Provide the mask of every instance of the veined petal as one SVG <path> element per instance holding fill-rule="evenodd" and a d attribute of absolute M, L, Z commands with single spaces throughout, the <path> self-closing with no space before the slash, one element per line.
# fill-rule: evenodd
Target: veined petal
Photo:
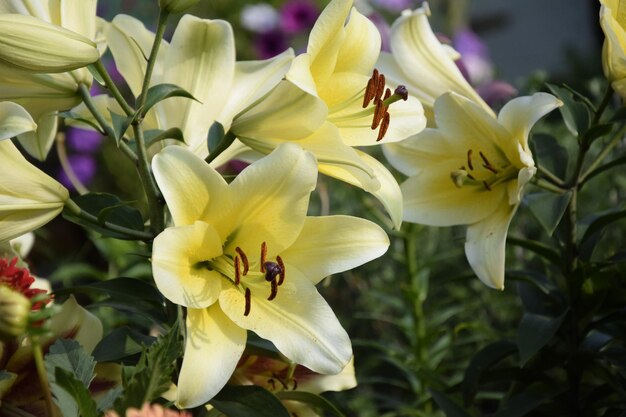
<path fill-rule="evenodd" d="M 380 33 L 372 21 L 360 13 L 356 8 L 352 8 L 348 22 L 345 27 L 345 37 L 337 54 L 337 59 L 334 72 L 350 72 L 364 74 L 369 74 L 374 66 L 378 57 L 381 46 L 381 40 Z"/>
<path fill-rule="evenodd" d="M 205 222 L 197 221 L 193 225 L 167 228 L 154 239 L 152 258 L 152 268 L 155 282 L 160 292 L 171 301 L 177 304 L 194 308 L 204 308 L 213 304 L 217 299 L 221 286 L 222 275 L 209 269 L 202 263 L 222 255 L 222 240 L 213 227 Z"/>
<path fill-rule="evenodd" d="M 324 122 L 327 115 L 327 107 L 320 99 L 303 91 L 291 82 L 282 81 L 262 100 L 240 115 L 234 120 L 231 129 L 245 143 L 245 138 L 257 139 L 260 143 L 266 138 L 276 140 L 298 140 L 313 134 Z"/>
<path fill-rule="evenodd" d="M 318 96 L 318 88 L 311 72 L 311 55 L 304 53 L 295 57 L 289 70 L 285 76 L 286 80 L 292 83 L 305 92 L 316 97 Z"/>
<path fill-rule="evenodd" d="M 239 327 L 226 317 L 218 305 L 217 304 L 207 309 L 188 309 L 186 321 L 187 335 L 183 362 L 178 381 L 177 398 L 176 405 L 180 408 L 191 408 L 204 404 L 217 394 L 224 386 L 233 373 L 245 347 L 247 335 L 245 330 Z"/>
<path fill-rule="evenodd" d="M 0 102 L 0 140 L 7 139 L 22 133 L 35 130 L 38 126 L 28 112 L 21 106 L 12 102 Z"/>
<path fill-rule="evenodd" d="M 511 206 L 507 202 L 503 202 L 491 215 L 479 222 L 468 226 L 465 247 L 466 256 L 473 270 L 482 282 L 490 287 L 502 290 L 504 286 L 505 254 L 505 243 L 509 225 L 512 218 L 518 206 Z"/>
<path fill-rule="evenodd" d="M 475 223 L 488 217 L 492 214 L 494 209 L 507 200 L 507 185 L 494 186 L 489 192 L 482 184 L 467 184 L 458 189 L 449 175 L 455 168 L 446 163 L 439 165 L 432 165 L 409 178 L 400 186 L 404 199 L 404 220 L 411 222 L 436 226 L 449 226 Z"/>
<path fill-rule="evenodd" d="M 179 146 L 168 146 L 153 158 L 152 166 L 156 180 L 163 194 L 176 226 L 193 224 L 197 220 L 203 220 L 213 196 L 222 201 L 228 200 L 228 185 L 222 177 L 204 161 L 188 150 Z"/>
<path fill-rule="evenodd" d="M 531 153 L 528 144 L 528 136 L 531 129 L 537 121 L 548 113 L 564 104 L 554 96 L 550 94 L 540 92 L 531 96 L 519 97 L 511 100 L 502 107 L 498 116 L 498 121 L 509 131 L 511 135 L 519 140 L 525 152 Z"/>
<path fill-rule="evenodd" d="M 221 113 L 223 97 L 228 97 L 233 81 L 235 70 L 235 52 L 234 37 L 230 23 L 219 20 L 204 20 L 191 15 L 185 15 L 180 21 L 175 32 L 163 66 L 166 70 L 157 82 L 174 84 L 188 91 L 197 101 L 185 98 L 170 98 L 161 102 L 157 106 L 160 120 L 164 121 L 164 127 L 180 127 L 191 150 L 202 158 L 207 157 L 206 137 L 207 131 Z"/>
<path fill-rule="evenodd" d="M 17 138 L 20 144 L 29 155 L 41 161 L 45 160 L 54 142 L 58 128 L 58 118 L 55 112 L 50 112 L 39 116 L 37 120 L 37 127 L 36 131 L 31 131 L 23 133 L 17 136 Z"/>
<path fill-rule="evenodd" d="M 331 274 L 342 272 L 357 267 L 381 256 L 388 250 L 389 240 L 386 233 L 377 225 L 367 220 L 348 216 L 324 216 L 322 217 L 307 217 L 299 237 L 288 249 L 281 253 L 281 258 L 285 260 L 287 272 L 294 267 L 315 284 Z"/>
<path fill-rule="evenodd" d="M 96 6 L 97 0 L 60 0 L 60 25 L 65 28 L 84 36 L 91 40 L 95 40 L 96 30 Z"/>
<path fill-rule="evenodd" d="M 269 286 L 265 283 L 250 285 L 251 295 L 250 311 L 247 317 L 243 314 L 246 302 L 242 291 L 229 283 L 225 283 L 220 294 L 219 303 L 224 313 L 240 327 L 253 331 L 263 338 L 273 342 L 280 352 L 293 361 L 319 373 L 332 374 L 339 373 L 349 361 L 352 353 L 349 337 L 338 321 L 333 312 L 310 281 L 295 270 L 287 271 L 284 283 L 279 287 L 276 298 L 268 302 Z"/>
<path fill-rule="evenodd" d="M 279 253 L 291 245 L 300 233 L 307 212 L 310 194 L 314 190 L 317 180 L 317 169 L 314 156 L 295 144 L 288 143 L 280 146 L 268 156 L 249 166 L 240 173 L 230 185 L 230 189 L 235 209 L 229 216 L 234 220 L 233 234 L 229 237 L 224 252 L 233 254 L 237 246 L 241 247 L 250 259 L 259 259 L 262 241 L 266 241 L 269 256 Z"/>
<path fill-rule="evenodd" d="M 288 49 L 280 55 L 264 61 L 245 61 L 237 62 L 235 66 L 235 72 L 233 85 L 228 96 L 228 100 L 222 109 L 218 121 L 224 126 L 224 130 L 228 131 L 234 117 L 245 108 L 258 100 L 265 95 L 280 82 L 289 68 L 293 59 L 294 54 L 292 49 Z"/>
<path fill-rule="evenodd" d="M 50 11 L 49 1 L 27 0 L 0 0 L 0 14 L 16 13 L 24 15 L 30 15 L 36 17 L 45 21 L 52 22 Z"/>
<path fill-rule="evenodd" d="M 406 13 L 395 21 L 391 29 L 391 37 L 390 44 L 393 55 L 405 75 L 401 84 L 405 84 L 408 88 L 410 94 L 416 96 L 426 107 L 430 107 L 438 97 L 448 91 L 452 91 L 469 98 L 479 104 L 488 113 L 493 113 L 489 107 L 480 97 L 464 78 L 447 51 L 439 41 L 433 32 L 428 21 L 429 10 L 426 4 L 411 13 Z"/>

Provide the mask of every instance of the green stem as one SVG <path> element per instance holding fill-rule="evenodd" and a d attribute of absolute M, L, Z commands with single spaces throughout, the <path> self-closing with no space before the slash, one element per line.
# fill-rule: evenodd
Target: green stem
<path fill-rule="evenodd" d="M 543 179 L 544 179 L 557 187 L 562 188 L 565 186 L 563 180 L 558 177 L 550 171 L 540 165 L 537 166 L 537 171 Z"/>
<path fill-rule="evenodd" d="M 106 222 L 99 222 L 97 217 L 83 210 L 72 200 L 68 199 L 65 203 L 65 208 L 73 214 L 82 219 L 99 226 L 104 227 L 112 231 L 123 234 L 134 239 L 146 241 L 150 241 L 155 237 L 150 233 L 127 228 L 116 224 L 105 221 Z"/>
<path fill-rule="evenodd" d="M 156 235 L 164 229 L 164 206 L 162 202 L 162 198 L 161 193 L 151 172 L 147 154 L 143 130 L 140 125 L 139 120 L 132 123 L 134 135 L 137 144 L 138 160 L 137 168 L 145 190 L 150 216 L 150 225 L 152 232 Z"/>
<path fill-rule="evenodd" d="M 135 112 L 133 108 L 128 104 L 114 82 L 111 78 L 108 72 L 100 60 L 98 60 L 93 64 L 98 73 L 102 76 L 106 86 L 109 90 L 114 98 L 120 105 L 127 116 L 131 116 Z"/>
<path fill-rule="evenodd" d="M 211 163 L 214 160 L 232 144 L 236 138 L 236 137 L 233 133 L 229 131 L 225 135 L 215 148 L 208 156 L 205 160 L 207 163 Z"/>
<path fill-rule="evenodd" d="M 56 415 L 53 403 L 52 395 L 49 386 L 47 374 L 45 367 L 42 349 L 37 336 L 31 336 L 30 339 L 32 346 L 33 357 L 34 359 L 40 385 L 44 395 L 48 417 L 55 417 Z"/>
<path fill-rule="evenodd" d="M 609 83 L 606 88 L 605 93 L 600 104 L 597 109 L 595 113 L 590 126 L 594 126 L 598 124 L 600 120 L 602 115 L 610 102 L 613 95 L 613 90 L 611 84 Z"/>
<path fill-rule="evenodd" d="M 85 84 L 80 84 L 79 89 L 83 101 L 98 123 L 107 136 L 115 140 L 116 135 L 111 126 L 107 122 L 97 109 Z M 136 165 L 138 160 L 134 151 L 121 139 L 118 146 L 127 157 Z"/>
<path fill-rule="evenodd" d="M 544 189 L 555 193 L 562 194 L 566 191 L 565 189 L 558 187 L 547 181 L 546 181 L 542 178 L 536 178 L 532 180 L 532 183 L 537 186 Z"/>
<path fill-rule="evenodd" d="M 137 109 L 142 109 L 144 106 L 147 98 L 147 94 L 155 64 L 157 60 L 157 56 L 164 36 L 167 20 L 170 13 L 161 9 L 159 15 L 157 29 L 147 65 L 142 87 L 141 93 L 136 103 Z"/>

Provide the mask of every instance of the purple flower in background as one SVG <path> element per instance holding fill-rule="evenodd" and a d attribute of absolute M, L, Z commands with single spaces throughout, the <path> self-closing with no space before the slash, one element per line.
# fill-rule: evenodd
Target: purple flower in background
<path fill-rule="evenodd" d="M 391 11 L 398 12 L 403 10 L 412 8 L 416 2 L 413 0 L 373 0 L 372 3 L 378 6 L 386 9 Z"/>
<path fill-rule="evenodd" d="M 261 4 L 247 5 L 242 9 L 240 19 L 241 25 L 248 30 L 257 33 L 263 33 L 268 32 L 277 28 L 279 21 L 278 13 L 275 8 L 268 4 L 262 3 Z"/>
<path fill-rule="evenodd" d="M 103 137 L 100 133 L 94 131 L 83 129 L 69 127 L 66 132 L 66 143 L 70 149 L 78 152 L 89 153 L 94 153 L 100 148 Z"/>
<path fill-rule="evenodd" d="M 311 29 L 320 13 L 319 9 L 313 1 L 305 0 L 291 0 L 284 4 L 280 11 L 280 26 L 285 32 L 292 34 Z"/>
<path fill-rule="evenodd" d="M 289 43 L 285 33 L 279 30 L 274 30 L 268 32 L 262 33 L 255 36 L 254 45 L 258 57 L 262 59 L 267 59 L 275 56 L 284 51 L 289 47 Z"/>
<path fill-rule="evenodd" d="M 97 166 L 95 159 L 90 155 L 77 154 L 79 155 L 72 155 L 68 156 L 68 161 L 74 173 L 79 181 L 83 184 L 89 184 L 93 179 L 95 175 Z M 60 182 L 67 188 L 71 190 L 76 190 L 66 173 L 62 168 L 57 177 Z"/>
<path fill-rule="evenodd" d="M 478 35 L 469 29 L 462 29 L 454 37 L 453 44 L 454 48 L 461 54 L 462 64 L 469 76 L 469 81 L 474 85 L 480 85 L 492 80 L 493 76 L 493 69 L 492 62 L 490 58 L 488 48 L 484 42 L 478 36 Z"/>
<path fill-rule="evenodd" d="M 381 50 L 386 52 L 390 52 L 390 27 L 386 20 L 378 13 L 373 13 L 367 16 L 374 24 L 378 30 L 381 36 Z"/>
<path fill-rule="evenodd" d="M 494 80 L 480 86 L 476 87 L 476 90 L 489 106 L 493 108 L 497 108 L 509 101 L 518 94 L 517 89 L 510 84 L 506 82 L 498 80 Z"/>

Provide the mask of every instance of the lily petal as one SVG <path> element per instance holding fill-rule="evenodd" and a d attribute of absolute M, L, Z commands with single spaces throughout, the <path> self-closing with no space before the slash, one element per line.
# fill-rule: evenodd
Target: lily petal
<path fill-rule="evenodd" d="M 269 288 L 266 282 L 251 286 L 251 301 L 249 315 L 244 317 L 245 298 L 241 290 L 225 282 L 218 302 L 224 313 L 240 327 L 254 331 L 261 337 L 273 342 L 279 351 L 294 362 L 301 364 L 318 373 L 333 374 L 339 373 L 350 360 L 352 353 L 349 337 L 338 321 L 333 312 L 310 281 L 295 270 L 287 271 L 284 283 L 280 286 L 276 298 L 268 302 Z"/>
<path fill-rule="evenodd" d="M 177 304 L 194 308 L 204 308 L 213 304 L 217 299 L 221 286 L 222 277 L 220 273 L 208 269 L 201 263 L 222 255 L 222 242 L 220 237 L 212 226 L 198 220 L 193 225 L 167 228 L 155 238 L 152 256 L 152 269 L 155 282 L 160 292 L 171 301 Z"/>
<path fill-rule="evenodd" d="M 188 150 L 179 146 L 168 146 L 153 158 L 152 166 L 156 180 L 166 200 L 176 226 L 193 224 L 196 220 L 204 218 L 212 197 L 211 192 L 225 204 L 228 199 L 228 186 L 224 179 L 204 161 Z"/>
<path fill-rule="evenodd" d="M 23 133 L 35 130 L 37 125 L 29 113 L 21 106 L 12 102 L 0 102 L 0 140 L 7 139 Z"/>
<path fill-rule="evenodd" d="M 55 111 L 41 115 L 37 120 L 38 126 L 36 130 L 23 133 L 17 136 L 17 138 L 20 144 L 28 154 L 41 161 L 44 161 L 54 142 L 58 128 L 58 118 Z"/>
<path fill-rule="evenodd" d="M 222 389 L 232 374 L 244 350 L 247 336 L 246 331 L 236 325 L 224 315 L 217 304 L 207 309 L 188 309 L 186 323 L 187 335 L 183 362 L 178 382 L 177 397 L 176 405 L 180 408 L 192 408 L 206 403 Z"/>
<path fill-rule="evenodd" d="M 59 5 L 60 11 L 60 25 L 65 28 L 84 36 L 89 39 L 94 40 L 96 33 L 96 6 L 97 0 L 62 0 Z"/>
<path fill-rule="evenodd" d="M 234 253 L 237 246 L 241 247 L 251 259 L 258 259 L 262 242 L 266 242 L 269 254 L 279 253 L 292 244 L 298 236 L 303 225 L 308 207 L 310 193 L 314 190 L 317 180 L 317 168 L 315 158 L 296 144 L 287 143 L 280 146 L 268 156 L 249 166 L 240 173 L 230 185 L 230 190 L 237 212 L 229 215 L 235 218 L 234 233 L 229 238 L 224 253 Z M 266 189 L 265 193 L 258 192 Z"/>
<path fill-rule="evenodd" d="M 292 266 L 298 270 L 315 285 L 324 278 L 332 274 L 346 271 L 366 263 L 381 256 L 388 250 L 389 240 L 386 233 L 377 225 L 367 220 L 348 216 L 325 216 L 323 217 L 307 217 L 299 237 L 281 256 L 287 264 L 286 270 L 291 270 Z"/>
<path fill-rule="evenodd" d="M 508 202 L 504 202 L 489 216 L 477 223 L 468 226 L 465 247 L 466 256 L 473 270 L 482 282 L 490 287 L 502 290 L 504 286 L 505 254 L 505 244 L 508 227 L 517 207 L 509 205 Z"/>
<path fill-rule="evenodd" d="M 380 33 L 372 21 L 360 13 L 356 8 L 352 8 L 348 22 L 345 27 L 345 37 L 337 54 L 337 59 L 334 71 L 335 73 L 346 72 L 365 74 L 369 73 L 374 66 L 379 55 L 381 44 L 381 40 Z"/>

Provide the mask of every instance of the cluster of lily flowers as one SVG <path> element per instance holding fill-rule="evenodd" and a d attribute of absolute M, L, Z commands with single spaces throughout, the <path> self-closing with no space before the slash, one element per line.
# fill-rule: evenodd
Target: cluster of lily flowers
<path fill-rule="evenodd" d="M 60 117 L 69 126 L 98 130 L 117 138 L 121 152 L 138 165 L 143 186 L 165 200 L 168 216 L 151 213 L 145 241 L 152 246 L 151 262 L 154 282 L 165 298 L 186 310 L 185 351 L 173 398 L 180 409 L 204 405 L 230 381 L 263 385 L 271 391 L 304 387 L 296 373 L 285 379 L 277 378 L 287 364 L 243 357 L 249 330 L 272 342 L 284 357 L 303 368 L 302 375 L 327 374 L 312 390 L 345 389 L 355 385 L 350 338 L 314 285 L 327 276 L 349 270 L 384 255 L 390 244 L 385 230 L 370 221 L 350 216 L 306 216 L 319 173 L 335 178 L 370 193 L 384 206 L 395 229 L 404 221 L 437 226 L 467 225 L 465 255 L 477 277 L 491 288 L 504 289 L 505 243 L 508 227 L 536 170 L 528 140 L 533 124 L 563 103 L 546 92 L 512 99 L 496 114 L 464 77 L 456 63 L 459 53 L 439 40 L 430 27 L 428 3 L 402 13 L 390 29 L 390 52 L 381 52 L 381 37 L 375 25 L 353 6 L 353 0 L 331 0 L 310 31 L 306 52 L 296 54 L 289 49 L 265 61 L 236 61 L 234 35 L 229 22 L 183 15 L 169 43 L 131 16 L 119 15 L 109 22 L 96 17 L 96 0 L 25 1 L 0 0 L 0 242 L 5 243 L 43 226 L 65 209 L 80 212 L 66 188 L 30 163 L 10 138 L 16 138 L 22 150 L 38 160 L 45 160 L 56 138 Z M 136 100 L 134 107 L 124 101 L 107 78 L 99 58 L 108 50 Z M 172 96 L 155 103 L 145 100 L 149 86 L 174 85 L 188 92 L 188 97 Z M 228 183 L 216 168 L 235 158 L 251 164 Z M 162 15 L 184 12 L 198 0 L 160 0 Z M 365 151 L 370 146 L 380 146 L 388 163 L 407 177 L 399 184 L 386 165 Z M 92 97 L 88 92 L 97 71 L 110 92 Z M 218 126 L 223 133 L 219 145 L 209 150 L 206 136 Z M 163 132 L 161 139 L 142 149 L 143 132 Z M 130 117 L 133 129 L 113 132 L 119 116 Z M 168 415 L 168 411 L 148 406 L 129 415 Z M 4 380 L 0 394 L 9 399 L 13 384 Z M 607 68 L 618 92 L 623 78 Z M 62 307 L 75 312 L 80 308 L 72 297 Z M 605 24 L 616 16 L 604 5 Z M 101 336 L 101 327 L 98 334 L 90 338 L 88 352 Z M 6 269 L 13 265 L 7 248 Z M 83 310 L 73 318 L 92 316 Z"/>

